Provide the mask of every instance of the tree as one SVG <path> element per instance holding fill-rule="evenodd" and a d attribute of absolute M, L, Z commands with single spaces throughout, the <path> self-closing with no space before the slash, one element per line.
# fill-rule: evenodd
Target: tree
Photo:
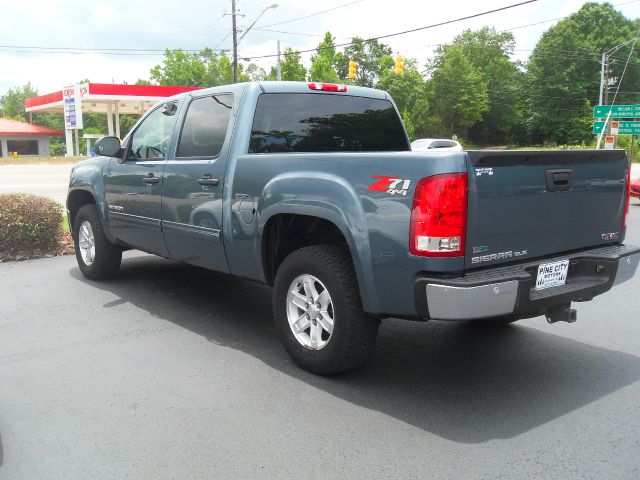
<path fill-rule="evenodd" d="M 488 102 L 487 85 L 481 73 L 477 71 L 465 54 L 461 45 L 452 45 L 441 57 L 441 66 L 435 69 L 431 78 L 428 83 L 429 99 L 432 113 L 439 119 L 438 133 L 449 136 L 455 133 L 466 135 L 466 129 L 481 119 L 483 113 L 488 110 Z"/>
<path fill-rule="evenodd" d="M 24 103 L 27 98 L 33 97 L 38 95 L 38 91 L 32 87 L 30 83 L 28 83 L 23 86 L 10 88 L 4 96 L 0 97 L 0 116 L 21 121 L 28 121 L 28 116 L 25 111 Z"/>
<path fill-rule="evenodd" d="M 165 50 L 163 63 L 151 69 L 151 80 L 161 85 L 172 85 L 210 87 L 229 84 L 233 83 L 233 69 L 232 61 L 223 53 L 218 54 L 209 48 L 205 48 L 199 52 L 185 52 L 181 49 Z M 240 81 L 248 81 L 250 77 L 243 73 L 243 67 L 240 63 L 238 67 Z"/>
<path fill-rule="evenodd" d="M 250 81 L 261 81 L 265 80 L 267 75 L 265 70 L 259 66 L 254 63 L 250 63 L 246 69 L 246 75 Z"/>
<path fill-rule="evenodd" d="M 295 52 L 292 48 L 287 47 L 284 52 L 283 58 L 281 62 L 281 79 L 287 81 L 304 81 L 306 78 L 307 71 L 301 61 L 301 55 L 299 52 Z M 277 69 L 275 65 L 271 70 L 267 78 L 269 80 L 277 80 Z"/>
<path fill-rule="evenodd" d="M 340 79 L 336 69 L 338 59 L 334 45 L 334 39 L 330 32 L 326 32 L 324 39 L 317 47 L 317 55 L 312 55 L 311 60 L 312 64 L 309 73 L 309 80 L 320 82 L 338 82 Z"/>
<path fill-rule="evenodd" d="M 528 127 L 533 142 L 580 143 L 591 141 L 592 106 L 598 103 L 600 80 L 600 59 L 603 52 L 637 36 L 638 25 L 615 10 L 611 4 L 586 3 L 577 12 L 562 20 L 543 34 L 532 53 L 527 65 Z M 627 45 L 611 58 L 610 64 L 613 92 L 617 86 L 631 46 Z M 637 91 L 640 83 L 640 69 L 630 68 L 626 71 L 620 91 Z M 640 98 L 637 94 L 623 94 L 617 96 L 616 103 L 637 103 Z M 636 49 L 630 63 L 640 63 L 640 54 Z"/>
<path fill-rule="evenodd" d="M 359 37 L 353 37 L 351 45 L 345 47 L 344 54 L 339 60 L 339 70 L 340 78 L 347 79 L 348 64 L 349 60 L 353 60 L 359 63 L 357 77 L 354 83 L 361 86 L 372 87 L 377 83 L 383 71 L 393 64 L 393 60 L 391 56 L 392 52 L 391 48 L 375 39 L 371 39 L 365 40 Z"/>
<path fill-rule="evenodd" d="M 403 73 L 399 75 L 395 74 L 391 68 L 387 68 L 381 72 L 379 81 L 375 87 L 387 91 L 393 99 L 401 114 L 409 136 L 412 140 L 424 132 L 424 128 L 426 121 L 426 115 L 428 107 L 426 84 L 423 75 L 418 71 L 416 60 L 412 59 L 405 60 L 405 65 Z"/>
<path fill-rule="evenodd" d="M 185 52 L 181 49 L 166 49 L 162 65 L 157 65 L 151 69 L 151 80 L 161 85 L 196 86 L 205 86 L 207 73 L 207 68 L 198 53 Z"/>
<path fill-rule="evenodd" d="M 519 69 L 519 65 L 510 59 L 515 45 L 514 35 L 509 32 L 497 32 L 494 28 L 484 27 L 476 31 L 466 30 L 455 38 L 451 44 L 438 47 L 432 66 L 441 65 L 443 54 L 453 45 L 460 46 L 465 56 L 477 72 L 481 74 L 488 87 L 487 92 L 489 101 L 488 108 L 482 115 L 481 119 L 468 129 L 469 140 L 477 144 L 511 143 L 520 139 L 524 131 L 524 120 L 520 106 L 520 101 L 524 75 Z"/>

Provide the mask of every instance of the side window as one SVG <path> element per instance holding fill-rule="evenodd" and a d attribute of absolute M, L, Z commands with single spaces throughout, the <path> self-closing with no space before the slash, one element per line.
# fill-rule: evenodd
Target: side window
<path fill-rule="evenodd" d="M 127 160 L 144 159 L 160 159 L 165 158 L 169 145 L 173 126 L 175 121 L 175 103 L 165 105 L 161 106 L 148 115 L 135 131 L 132 136 L 128 153 Z"/>
<path fill-rule="evenodd" d="M 214 157 L 220 154 L 225 139 L 232 108 L 232 94 L 223 94 L 193 99 L 188 108 L 178 145 L 176 157 Z"/>

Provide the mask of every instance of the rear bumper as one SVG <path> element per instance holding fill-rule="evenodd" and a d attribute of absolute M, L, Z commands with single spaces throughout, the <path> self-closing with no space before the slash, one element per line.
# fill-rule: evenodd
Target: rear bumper
<path fill-rule="evenodd" d="M 501 267 L 468 273 L 464 277 L 445 279 L 421 277 L 415 283 L 416 307 L 421 317 L 443 320 L 469 320 L 496 317 L 508 319 L 528 318 L 544 314 L 555 307 L 575 301 L 586 301 L 633 277 L 640 262 L 640 248 L 632 246 L 611 246 L 505 267 Z M 534 290 L 538 264 L 569 259 L 567 284 L 542 290 Z"/>

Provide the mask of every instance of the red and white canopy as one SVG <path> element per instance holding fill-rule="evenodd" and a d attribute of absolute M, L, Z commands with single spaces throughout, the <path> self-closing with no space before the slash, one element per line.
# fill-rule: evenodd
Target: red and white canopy
<path fill-rule="evenodd" d="M 83 113 L 97 113 L 142 114 L 153 105 L 164 98 L 178 94 L 199 89 L 198 87 L 140 85 L 125 85 L 113 84 L 85 83 L 80 85 L 80 95 Z M 25 108 L 27 112 L 63 112 L 64 104 L 62 90 L 55 92 L 26 99 Z"/>

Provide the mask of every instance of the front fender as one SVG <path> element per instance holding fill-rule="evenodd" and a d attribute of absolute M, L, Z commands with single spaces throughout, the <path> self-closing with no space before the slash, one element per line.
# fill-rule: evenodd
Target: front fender
<path fill-rule="evenodd" d="M 92 196 L 101 219 L 105 234 L 110 241 L 114 242 L 115 240 L 110 230 L 107 215 L 107 208 L 105 200 L 105 183 L 106 173 L 111 159 L 106 157 L 97 157 L 99 158 L 83 161 L 74 167 L 71 174 L 66 204 L 67 210 L 70 212 L 77 210 L 77 203 L 80 197 L 86 198 L 87 193 Z M 70 226 L 73 230 L 73 219 L 70 215 Z M 86 203 L 86 201 L 81 201 L 80 204 Z"/>
<path fill-rule="evenodd" d="M 263 237 L 266 225 L 273 216 L 281 214 L 292 214 L 316 217 L 329 221 L 339 229 L 345 238 L 352 257 L 364 309 L 369 312 L 375 312 L 379 310 L 373 277 L 370 246 L 364 211 L 360 199 L 352 186 L 341 177 L 327 173 L 312 171 L 297 171 L 279 175 L 270 180 L 265 186 L 257 205 L 257 219 L 256 244 L 257 258 L 262 258 Z"/>

